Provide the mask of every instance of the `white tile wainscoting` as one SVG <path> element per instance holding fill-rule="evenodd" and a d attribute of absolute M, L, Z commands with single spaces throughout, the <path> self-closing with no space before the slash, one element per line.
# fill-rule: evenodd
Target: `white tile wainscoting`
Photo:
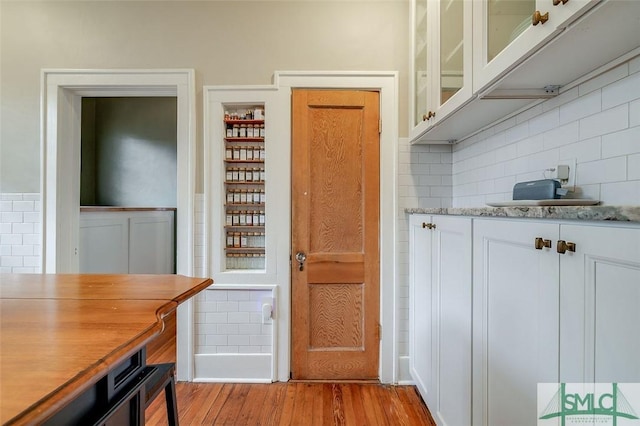
<path fill-rule="evenodd" d="M 36 273 L 41 271 L 41 242 L 40 193 L 6 193 L 0 195 L 0 273 Z"/>
<path fill-rule="evenodd" d="M 271 382 L 276 380 L 275 371 L 275 363 L 276 355 L 274 349 L 277 345 L 275 340 L 276 336 L 272 318 L 264 319 L 262 310 L 264 304 L 274 306 L 277 302 L 275 296 L 275 286 L 249 286 L 237 285 L 214 285 L 195 297 L 195 326 L 194 381 L 207 382 Z"/>
<path fill-rule="evenodd" d="M 400 138 L 398 149 L 398 175 L 397 252 L 397 304 L 396 308 L 398 331 L 398 383 L 411 383 L 408 365 L 409 273 L 409 220 L 403 209 L 416 206 L 424 208 L 433 207 L 452 207 L 452 182 L 451 178 L 452 168 L 452 147 L 447 145 L 410 145 L 407 138 Z"/>

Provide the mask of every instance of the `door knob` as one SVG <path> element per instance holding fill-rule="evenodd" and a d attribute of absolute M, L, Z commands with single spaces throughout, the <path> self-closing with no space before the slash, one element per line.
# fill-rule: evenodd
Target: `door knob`
<path fill-rule="evenodd" d="M 296 260 L 299 264 L 299 271 L 303 271 L 305 260 L 306 262 L 306 254 L 303 252 L 297 252 L 295 256 Z"/>
<path fill-rule="evenodd" d="M 540 238 L 542 237 L 536 237 L 535 240 L 534 246 L 536 250 L 541 250 L 545 247 L 547 248 L 551 248 L 551 240 Z"/>
<path fill-rule="evenodd" d="M 541 14 L 540 11 L 535 11 L 532 17 L 532 23 L 535 27 L 538 23 L 543 24 L 549 19 L 549 14 L 547 11 L 545 14 Z"/>
<path fill-rule="evenodd" d="M 557 245 L 557 252 L 561 254 L 565 254 L 567 251 L 571 252 L 575 252 L 576 250 L 576 244 L 572 242 L 567 242 L 563 240 L 558 240 Z"/>

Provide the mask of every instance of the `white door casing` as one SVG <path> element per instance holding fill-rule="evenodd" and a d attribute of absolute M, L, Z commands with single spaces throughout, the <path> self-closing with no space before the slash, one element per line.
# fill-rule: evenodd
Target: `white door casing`
<path fill-rule="evenodd" d="M 80 70 L 44 69 L 41 76 L 41 176 L 42 270 L 46 273 L 78 272 L 79 210 L 81 97 L 100 97 L 125 96 L 130 97 L 175 96 L 177 100 L 177 195 L 176 273 L 188 276 L 193 274 L 193 226 L 195 186 L 195 72 L 189 69 L 133 70 Z M 192 363 L 186 348 L 192 346 L 193 303 L 185 302 L 178 310 L 178 378 L 184 380 L 191 376 Z"/>
<path fill-rule="evenodd" d="M 266 93 L 276 92 L 268 95 L 272 102 L 282 108 L 282 112 L 266 111 L 268 125 L 267 136 L 270 140 L 287 141 L 291 140 L 290 93 L 292 88 L 371 90 L 380 92 L 380 115 L 382 122 L 380 137 L 380 300 L 380 320 L 382 327 L 382 335 L 380 347 L 380 380 L 384 383 L 397 383 L 398 350 L 396 316 L 396 289 L 397 273 L 395 249 L 397 204 L 396 197 L 396 175 L 398 132 L 397 116 L 398 106 L 398 73 L 394 71 L 366 72 L 349 71 L 276 71 L 274 75 L 273 84 L 265 86 L 205 86 L 205 158 L 210 159 L 211 143 L 206 143 L 212 132 L 211 127 L 219 126 L 222 109 L 220 103 L 214 108 L 206 98 L 213 96 L 218 103 L 230 101 L 236 96 L 235 102 L 258 101 L 264 98 Z M 290 369 L 290 287 L 289 256 L 290 246 L 288 237 L 291 221 L 290 208 L 290 143 L 271 144 L 267 156 L 267 161 L 277 158 L 282 159 L 276 167 L 268 166 L 267 194 L 267 225 L 287 234 L 287 238 L 279 238 L 271 244 L 276 250 L 266 256 L 277 256 L 275 264 L 267 267 L 267 274 L 244 274 L 221 272 L 219 250 L 213 244 L 220 244 L 221 239 L 212 237 L 217 231 L 211 227 L 220 227 L 219 211 L 211 211 L 212 202 L 222 179 L 220 171 L 211 164 L 205 166 L 205 199 L 208 243 L 207 254 L 208 273 L 219 283 L 237 284 L 241 281 L 247 284 L 275 283 L 279 286 L 276 319 L 278 337 L 277 360 L 277 380 L 288 381 Z M 277 204 L 276 215 L 271 217 L 269 211 L 273 203 Z M 275 238 L 269 230 L 266 238 Z M 224 92 L 233 92 L 233 95 L 220 95 Z"/>

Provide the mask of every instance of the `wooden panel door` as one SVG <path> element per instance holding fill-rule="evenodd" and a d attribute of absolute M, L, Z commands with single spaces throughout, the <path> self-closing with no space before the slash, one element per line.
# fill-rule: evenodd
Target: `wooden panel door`
<path fill-rule="evenodd" d="M 292 165 L 292 379 L 336 380 L 378 379 L 379 342 L 379 93 L 371 91 L 323 90 L 293 90 Z M 295 256 L 298 252 L 307 257 L 301 268 Z"/>

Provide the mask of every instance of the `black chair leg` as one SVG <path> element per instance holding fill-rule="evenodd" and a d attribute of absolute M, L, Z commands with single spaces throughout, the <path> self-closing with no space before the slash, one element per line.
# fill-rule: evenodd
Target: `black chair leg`
<path fill-rule="evenodd" d="M 177 403 L 175 385 L 175 381 L 173 377 L 172 377 L 165 387 L 165 397 L 166 401 L 167 413 L 168 422 L 169 426 L 178 426 L 179 424 L 178 418 Z"/>

